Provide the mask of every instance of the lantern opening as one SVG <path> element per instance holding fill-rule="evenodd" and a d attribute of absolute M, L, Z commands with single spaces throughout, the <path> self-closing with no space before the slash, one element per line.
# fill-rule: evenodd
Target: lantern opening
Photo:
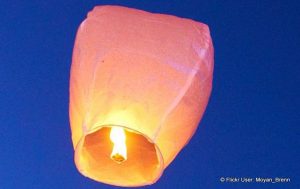
<path fill-rule="evenodd" d="M 139 132 L 126 127 L 118 126 L 105 125 L 96 128 L 82 137 L 75 150 L 75 162 L 78 169 L 82 174 L 94 180 L 113 185 L 126 186 L 124 187 L 140 186 L 152 184 L 158 180 L 162 173 L 164 168 L 164 162 L 160 151 L 156 144 L 147 136 Z M 124 146 L 125 146 L 126 151 L 122 151 Z M 122 147 L 117 150 L 118 145 Z"/>
<path fill-rule="evenodd" d="M 127 153 L 126 140 L 126 136 L 123 128 L 119 127 L 112 127 L 110 133 L 110 139 L 113 143 L 113 149 L 110 157 L 116 162 L 119 163 L 121 163 L 127 159 Z"/>

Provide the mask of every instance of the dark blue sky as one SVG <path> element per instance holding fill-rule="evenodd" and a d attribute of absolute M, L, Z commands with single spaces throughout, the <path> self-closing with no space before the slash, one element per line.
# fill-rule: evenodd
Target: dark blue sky
<path fill-rule="evenodd" d="M 215 48 L 215 66 L 213 92 L 206 112 L 196 133 L 190 142 L 165 171 L 158 183 L 147 188 L 201 188 L 205 189 L 216 188 L 300 188 L 299 167 L 300 153 L 299 104 L 300 88 L 300 3 L 296 1 L 228 1 L 208 0 L 139 1 L 141 0 L 99 1 L 9 1 L 1 0 L 0 5 L 0 119 L 1 126 L 0 139 L 0 189 L 61 189 L 83 189 L 116 188 L 87 179 L 78 173 L 73 162 L 73 151 L 68 119 L 69 75 L 74 38 L 79 24 L 84 20 L 86 13 L 96 5 L 105 4 L 117 4 L 149 11 L 174 15 L 193 19 L 209 25 Z M 231 183 L 222 183 L 218 180 L 222 177 L 289 177 L 292 182 L 283 184 Z"/>

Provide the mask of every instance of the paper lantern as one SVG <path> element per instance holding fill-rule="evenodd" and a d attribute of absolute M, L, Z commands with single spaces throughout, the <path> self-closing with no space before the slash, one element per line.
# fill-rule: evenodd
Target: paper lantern
<path fill-rule="evenodd" d="M 151 184 L 157 181 L 164 170 L 191 138 L 195 131 L 207 105 L 212 86 L 213 62 L 213 47 L 208 27 L 204 24 L 191 20 L 168 15 L 150 13 L 134 9 L 116 6 L 97 6 L 89 14 L 79 27 L 74 47 L 70 83 L 70 119 L 72 134 L 72 139 L 75 151 L 75 163 L 80 173 L 96 181 L 119 186 L 139 186 Z"/>

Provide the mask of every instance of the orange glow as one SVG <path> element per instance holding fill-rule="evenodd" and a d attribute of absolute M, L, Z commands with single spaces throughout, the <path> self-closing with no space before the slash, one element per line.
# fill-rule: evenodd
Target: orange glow
<path fill-rule="evenodd" d="M 112 152 L 110 156 L 111 158 L 112 159 L 118 163 L 122 163 L 122 162 L 126 161 L 127 157 L 127 156 L 126 137 L 124 129 L 120 127 L 112 127 L 110 134 L 110 139 L 113 143 L 114 144 Z"/>
<path fill-rule="evenodd" d="M 153 184 L 160 178 L 164 171 L 188 142 L 195 132 L 206 108 L 212 88 L 214 61 L 214 54 L 213 45 L 208 26 L 202 23 L 188 19 L 162 14 L 155 14 L 135 9 L 117 6 L 96 6 L 82 23 L 77 32 L 73 53 L 70 81 L 70 122 L 75 155 L 74 159 L 78 171 L 87 177 L 96 181 L 116 186 L 131 187 L 143 186 Z"/>

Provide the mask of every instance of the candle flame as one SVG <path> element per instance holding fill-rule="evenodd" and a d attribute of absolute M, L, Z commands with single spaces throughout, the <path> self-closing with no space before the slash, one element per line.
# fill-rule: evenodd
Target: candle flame
<path fill-rule="evenodd" d="M 124 162 L 127 158 L 127 149 L 125 141 L 126 141 L 126 137 L 124 129 L 120 127 L 112 127 L 111 130 L 110 135 L 110 139 L 113 143 L 113 149 L 111 155 L 110 154 L 111 159 L 112 159 L 118 163 L 120 163 Z"/>

